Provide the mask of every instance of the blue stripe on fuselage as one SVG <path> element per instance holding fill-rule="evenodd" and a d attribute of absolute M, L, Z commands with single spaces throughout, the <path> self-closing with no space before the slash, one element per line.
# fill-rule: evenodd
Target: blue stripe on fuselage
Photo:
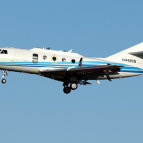
<path fill-rule="evenodd" d="M 79 63 L 77 62 L 73 64 L 74 63 L 68 62 L 58 62 L 57 64 L 53 64 L 50 62 L 39 62 L 35 64 L 32 62 L 0 62 L 0 66 L 13 66 L 28 67 L 45 67 L 50 68 L 48 67 L 53 68 L 67 68 L 71 67 L 75 66 L 73 67 L 78 67 Z M 110 63 L 99 61 L 83 61 L 82 66 L 83 67 L 101 66 L 109 64 L 114 65 L 118 65 L 123 66 L 125 67 L 121 67 L 121 72 L 130 72 L 139 73 L 143 73 L 143 69 L 137 67 L 133 67 L 133 66 L 120 63 Z"/>

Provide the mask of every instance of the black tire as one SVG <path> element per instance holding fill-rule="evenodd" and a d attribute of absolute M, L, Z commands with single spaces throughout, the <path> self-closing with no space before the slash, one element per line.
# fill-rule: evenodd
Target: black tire
<path fill-rule="evenodd" d="M 64 93 L 67 94 L 71 92 L 71 88 L 69 87 L 64 87 L 63 90 Z"/>
<path fill-rule="evenodd" d="M 2 79 L 2 83 L 5 84 L 6 83 L 6 79 Z"/>

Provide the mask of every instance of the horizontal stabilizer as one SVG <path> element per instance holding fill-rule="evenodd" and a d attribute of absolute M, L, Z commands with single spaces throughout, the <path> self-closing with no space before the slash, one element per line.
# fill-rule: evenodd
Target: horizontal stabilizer
<path fill-rule="evenodd" d="M 128 54 L 130 54 L 140 58 L 143 59 L 143 51 L 139 51 L 141 52 L 132 52 Z"/>

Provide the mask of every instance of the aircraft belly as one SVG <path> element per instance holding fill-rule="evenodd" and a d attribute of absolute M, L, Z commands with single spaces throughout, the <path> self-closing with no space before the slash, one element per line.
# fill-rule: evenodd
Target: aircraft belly
<path fill-rule="evenodd" d="M 0 66 L 0 69 L 3 70 L 13 71 L 18 72 L 30 73 L 37 74 L 39 73 L 39 68 L 35 67 L 29 67 L 15 66 Z"/>
<path fill-rule="evenodd" d="M 96 79 L 101 80 L 105 79 L 111 78 L 109 79 L 122 78 L 135 76 L 141 75 L 143 74 L 138 73 L 123 72 L 109 72 L 108 75 L 110 77 L 107 78 L 107 74 L 106 76 L 104 72 L 96 72 L 94 73 L 88 73 L 80 76 L 79 78 L 83 80 L 98 80 Z"/>
<path fill-rule="evenodd" d="M 123 78 L 135 76 L 141 75 L 143 74 L 137 73 L 132 73 L 124 72 L 120 72 L 117 74 L 109 74 L 109 77 L 112 79 L 119 78 Z M 99 80 L 106 79 L 107 79 L 107 76 L 105 75 L 103 76 L 99 76 L 98 78 Z"/>

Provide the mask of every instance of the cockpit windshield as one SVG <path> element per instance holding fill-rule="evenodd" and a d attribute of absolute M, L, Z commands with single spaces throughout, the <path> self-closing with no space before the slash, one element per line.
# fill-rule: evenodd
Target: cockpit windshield
<path fill-rule="evenodd" d="M 0 49 L 0 54 L 8 54 L 7 50 Z"/>

